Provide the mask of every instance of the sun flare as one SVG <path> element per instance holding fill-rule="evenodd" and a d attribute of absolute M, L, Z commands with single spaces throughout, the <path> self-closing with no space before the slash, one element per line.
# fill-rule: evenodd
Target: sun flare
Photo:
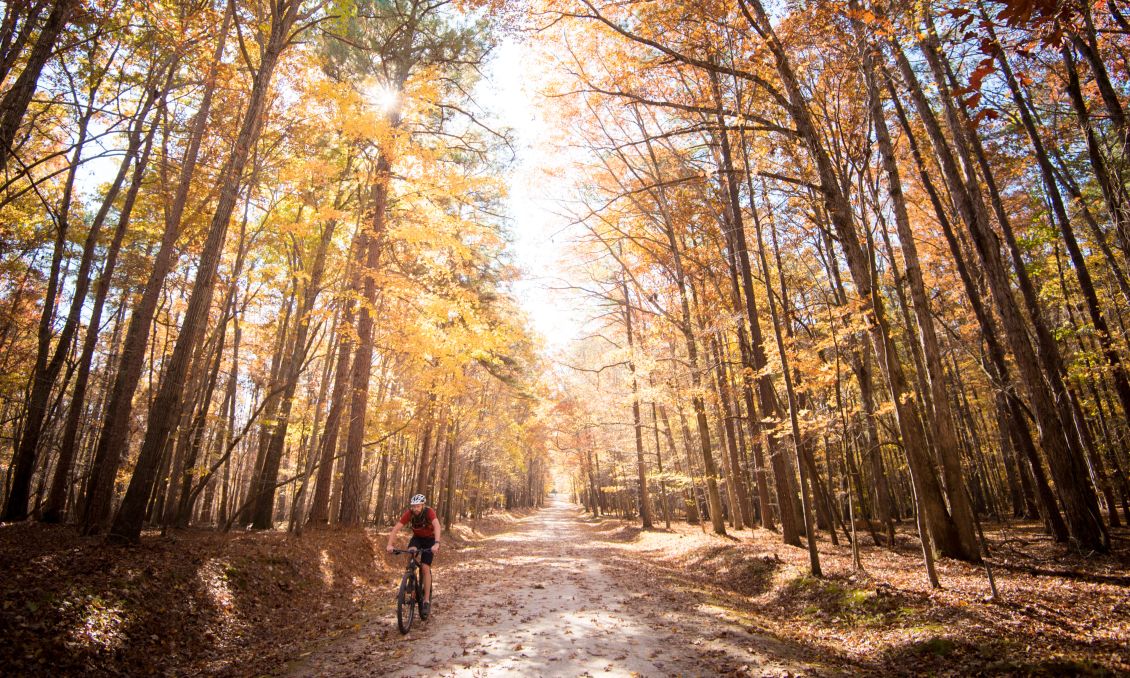
<path fill-rule="evenodd" d="M 368 87 L 366 92 L 369 102 L 376 107 L 382 112 L 388 112 L 393 110 L 399 105 L 400 99 L 400 94 L 395 88 L 385 85 L 375 83 Z"/>

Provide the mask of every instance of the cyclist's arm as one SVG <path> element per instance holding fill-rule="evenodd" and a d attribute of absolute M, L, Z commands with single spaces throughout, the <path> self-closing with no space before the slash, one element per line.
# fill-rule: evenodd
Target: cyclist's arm
<path fill-rule="evenodd" d="M 398 521 L 389 532 L 386 548 L 389 551 L 393 550 L 393 544 L 395 537 L 402 527 L 404 527 L 404 523 Z"/>
<path fill-rule="evenodd" d="M 437 550 L 436 547 L 438 547 L 440 543 L 442 528 L 439 519 L 437 517 L 433 519 L 432 524 L 434 532 L 435 543 L 432 547 L 433 552 Z"/>

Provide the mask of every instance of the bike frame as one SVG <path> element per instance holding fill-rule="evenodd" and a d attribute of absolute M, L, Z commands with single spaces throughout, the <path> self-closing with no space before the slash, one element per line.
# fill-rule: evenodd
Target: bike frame
<path fill-rule="evenodd" d="M 391 552 L 397 555 L 408 554 L 409 556 L 397 595 L 397 617 L 398 627 L 401 633 L 406 634 L 410 629 L 418 607 L 423 620 L 423 584 L 421 555 L 431 550 L 410 549 L 406 550 L 395 549 Z M 407 600 L 410 585 L 412 600 Z"/>

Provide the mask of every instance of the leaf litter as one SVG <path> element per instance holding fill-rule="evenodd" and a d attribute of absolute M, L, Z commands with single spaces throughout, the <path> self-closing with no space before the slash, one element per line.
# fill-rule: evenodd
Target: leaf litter
<path fill-rule="evenodd" d="M 1130 673 L 1130 572 L 1125 531 L 1116 531 L 1114 555 L 1083 557 L 1049 541 L 1030 523 L 986 530 L 1002 601 L 989 602 L 983 568 L 951 560 L 938 561 L 942 590 L 929 590 L 921 573 L 920 554 L 910 534 L 901 532 L 893 550 L 860 543 L 865 571 L 852 573 L 850 546 L 818 541 L 826 578 L 807 576 L 807 550 L 783 546 L 775 532 L 746 529 L 723 539 L 691 525 L 647 532 L 623 520 L 593 518 L 561 503 L 540 512 L 493 516 L 472 526 L 456 525 L 438 562 L 433 616 L 404 639 L 395 629 L 393 595 L 402 563 L 379 552 L 383 537 L 372 531 L 309 531 L 300 539 L 277 533 L 177 532 L 171 538 L 147 534 L 140 547 L 111 547 L 66 527 L 29 524 L 0 526 L 0 567 L 6 573 L 0 593 L 0 665 L 9 675 L 318 675 L 705 675 L 1113 675 Z"/>

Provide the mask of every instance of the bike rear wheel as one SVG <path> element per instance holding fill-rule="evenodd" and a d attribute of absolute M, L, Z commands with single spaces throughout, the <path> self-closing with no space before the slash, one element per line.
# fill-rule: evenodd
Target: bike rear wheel
<path fill-rule="evenodd" d="M 408 634 L 414 619 L 418 597 L 417 593 L 418 589 L 417 579 L 414 573 L 406 573 L 403 578 L 397 596 L 397 622 L 399 631 L 403 634 Z"/>

